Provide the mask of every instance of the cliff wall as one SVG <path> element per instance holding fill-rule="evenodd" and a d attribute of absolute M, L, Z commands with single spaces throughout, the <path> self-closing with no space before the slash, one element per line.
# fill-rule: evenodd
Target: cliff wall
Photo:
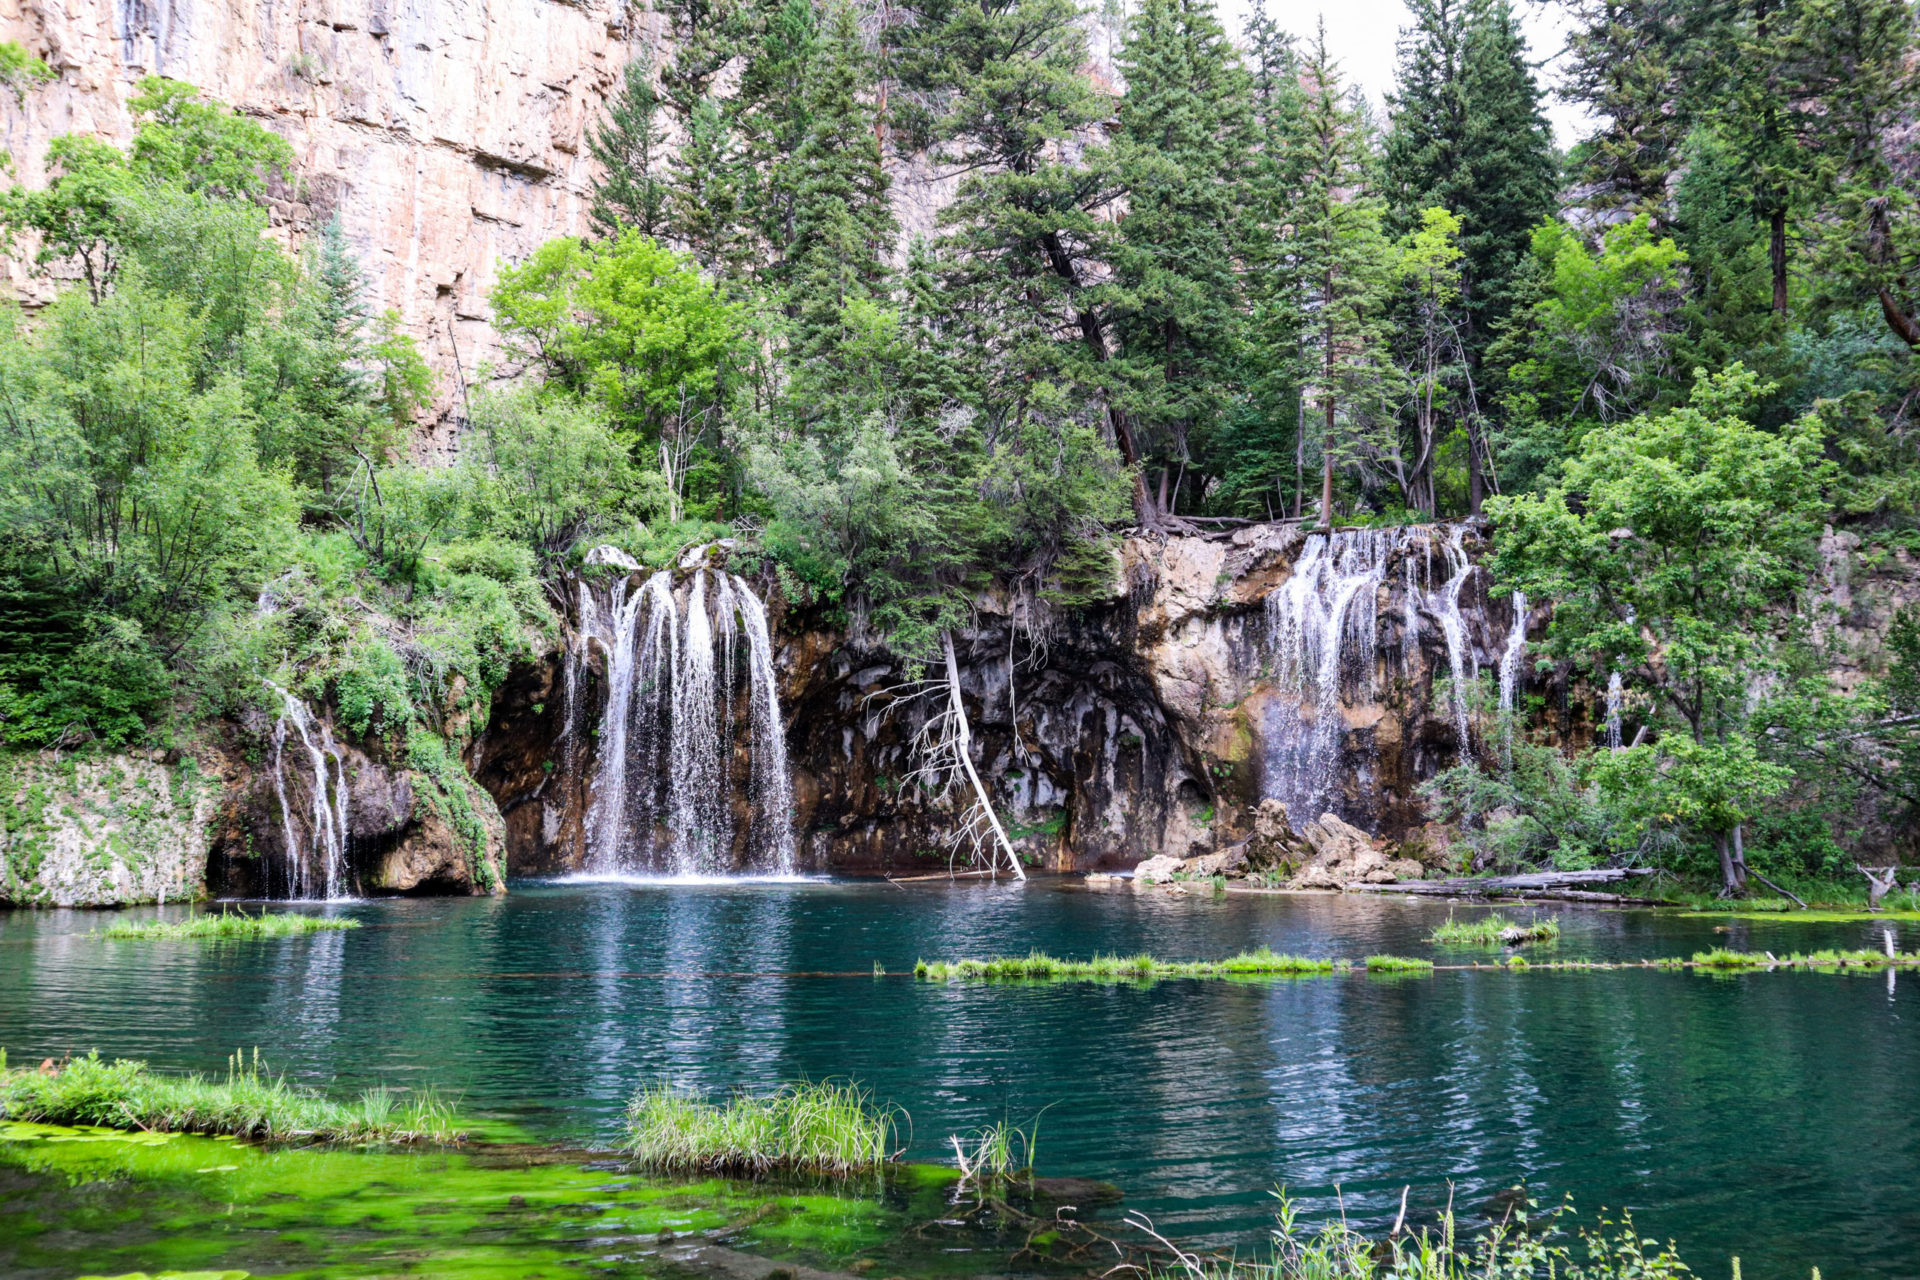
<path fill-rule="evenodd" d="M 0 94 L 0 145 L 12 152 L 19 181 L 40 186 L 48 141 L 69 131 L 128 141 L 133 127 L 126 105 L 140 77 L 155 73 L 182 80 L 258 119 L 293 145 L 298 180 L 278 192 L 271 212 L 276 235 L 288 242 L 336 216 L 367 272 L 375 305 L 395 308 L 440 374 L 443 411 L 457 403 L 459 382 L 497 353 L 484 298 L 502 264 L 517 260 L 551 237 L 585 231 L 592 163 L 583 140 L 652 18 L 613 0 L 286 0 L 255 4 L 200 0 L 0 0 L 0 36 L 43 56 L 60 78 L 19 103 Z M 28 254 L 6 262 L 7 285 L 29 305 L 47 300 L 61 281 L 33 276 Z M 457 446 L 446 412 L 417 442 L 424 454 L 444 454 Z"/>

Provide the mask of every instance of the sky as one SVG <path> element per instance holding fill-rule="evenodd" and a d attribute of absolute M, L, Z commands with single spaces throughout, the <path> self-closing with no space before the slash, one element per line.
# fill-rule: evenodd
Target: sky
<path fill-rule="evenodd" d="M 1301 37 L 1309 36 L 1324 13 L 1329 47 L 1349 80 L 1358 83 L 1377 106 L 1384 107 L 1385 97 L 1393 88 L 1399 32 L 1412 21 L 1402 0 L 1266 0 L 1269 14 L 1279 26 Z M 1532 0 L 1515 0 L 1535 63 L 1558 57 L 1564 43 L 1565 11 L 1559 5 Z M 1545 104 L 1559 147 L 1570 147 L 1585 131 L 1585 114 L 1550 94 Z M 1227 29 L 1238 38 L 1250 6 L 1249 0 L 1218 0 Z M 1536 73 L 1549 90 L 1556 81 L 1556 62 L 1549 62 Z"/>

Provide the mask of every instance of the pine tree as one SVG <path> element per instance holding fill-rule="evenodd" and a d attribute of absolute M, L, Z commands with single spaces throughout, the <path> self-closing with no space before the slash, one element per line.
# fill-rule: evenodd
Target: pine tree
<path fill-rule="evenodd" d="M 1301 181 L 1292 201 L 1294 217 L 1285 246 L 1299 345 L 1295 368 L 1306 398 L 1318 411 L 1322 475 L 1320 519 L 1323 528 L 1332 525 L 1335 466 L 1366 461 L 1383 450 L 1379 423 L 1385 418 L 1393 376 L 1386 352 L 1385 296 L 1392 251 L 1382 232 L 1383 203 L 1369 190 L 1364 121 L 1347 100 L 1336 65 L 1327 50 L 1323 23 L 1303 67 L 1306 99 L 1295 142 L 1301 153 Z"/>
<path fill-rule="evenodd" d="M 1577 176 L 1589 187 L 1580 200 L 1590 209 L 1648 213 L 1657 222 L 1665 217 L 1668 180 L 1678 162 L 1680 146 L 1689 129 L 1688 121 L 1672 108 L 1684 91 L 1683 65 L 1687 55 L 1682 0 L 1574 0 L 1570 7 L 1576 28 L 1568 40 L 1569 60 L 1561 93 L 1606 123 L 1580 146 L 1576 159 Z"/>
<path fill-rule="evenodd" d="M 609 102 L 606 119 L 589 135 L 589 150 L 604 172 L 593 182 L 591 213 L 593 226 L 602 237 L 613 238 L 628 227 L 658 240 L 666 234 L 667 186 L 661 175 L 663 134 L 657 118 L 663 102 L 653 84 L 654 67 L 651 49 L 645 49 L 625 67 L 621 84 Z"/>
<path fill-rule="evenodd" d="M 1112 110 L 1082 73 L 1087 48 L 1074 0 L 1009 0 L 983 5 L 962 0 L 926 0 L 900 32 L 914 39 L 898 51 L 897 64 L 914 95 L 897 98 L 902 136 L 935 140 L 939 159 L 965 171 L 953 202 L 941 212 L 944 289 L 975 377 L 975 402 L 1022 467 L 1037 464 L 1039 449 L 1057 451 L 1049 466 L 1092 475 L 1106 464 L 1084 446 L 1077 423 L 1089 408 L 1098 409 L 1131 474 L 1136 514 L 1147 524 L 1158 519 L 1138 470 L 1140 458 L 1125 406 L 1124 369 L 1114 362 L 1096 278 L 1109 226 L 1099 214 L 1117 195 L 1109 152 L 1084 140 Z M 1068 518 L 1065 507 L 1034 516 L 1055 523 Z"/>
<path fill-rule="evenodd" d="M 726 105 L 710 95 L 695 104 L 687 122 L 687 135 L 671 167 L 666 207 L 673 238 L 685 245 L 702 267 L 729 281 L 746 275 L 757 253 L 743 225 L 742 206 L 752 176 Z"/>
<path fill-rule="evenodd" d="M 790 338 L 786 347 L 798 411 L 803 418 L 835 413 L 844 420 L 877 406 L 881 393 L 876 346 L 883 343 L 890 279 L 887 260 L 898 237 L 872 111 L 862 100 L 870 84 L 870 73 L 855 13 L 844 0 L 831 8 L 804 83 L 806 134 L 780 176 L 781 185 L 793 193 L 792 237 L 785 250 Z"/>
<path fill-rule="evenodd" d="M 1128 207 L 1110 257 L 1114 280 L 1108 308 L 1133 390 L 1129 402 L 1143 454 L 1159 464 L 1161 492 L 1156 507 L 1178 507 L 1178 490 L 1168 498 L 1168 474 L 1176 465 L 1184 478 L 1195 444 L 1213 429 L 1242 379 L 1244 309 L 1235 234 L 1250 194 L 1254 126 L 1250 80 L 1208 0 L 1148 0 L 1131 21 L 1120 68 L 1128 87 L 1119 107 L 1118 178 L 1127 191 Z"/>

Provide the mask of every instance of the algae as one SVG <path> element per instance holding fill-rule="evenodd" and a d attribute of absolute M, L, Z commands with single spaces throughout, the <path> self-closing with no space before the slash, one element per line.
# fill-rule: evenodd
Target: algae
<path fill-rule="evenodd" d="M 653 1179 L 595 1153 L 516 1145 L 419 1152 L 322 1147 L 276 1147 L 203 1136 L 0 1122 L 0 1274 L 223 1276 L 254 1274 L 318 1278 L 422 1273 L 457 1280 L 579 1275 L 638 1276 L 674 1269 L 664 1251 L 692 1237 L 812 1266 L 844 1268 L 860 1257 L 885 1258 L 893 1270 L 913 1226 L 943 1216 L 956 1171 L 913 1165 L 851 1186 Z"/>

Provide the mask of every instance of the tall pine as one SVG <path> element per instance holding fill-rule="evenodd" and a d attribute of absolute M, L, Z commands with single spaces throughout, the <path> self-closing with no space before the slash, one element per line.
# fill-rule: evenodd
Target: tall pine
<path fill-rule="evenodd" d="M 606 119 L 588 136 L 590 153 L 603 169 L 592 185 L 591 219 L 596 233 L 611 239 L 628 227 L 659 240 L 666 234 L 667 187 L 662 171 L 664 164 L 664 133 L 659 119 L 662 101 L 654 85 L 653 51 L 645 49 L 625 67 L 620 86 L 608 103 Z"/>
<path fill-rule="evenodd" d="M 1127 86 L 1118 111 L 1117 172 L 1128 202 L 1111 255 L 1113 282 L 1108 309 L 1131 383 L 1130 403 L 1145 466 L 1159 474 L 1156 506 L 1170 510 L 1180 506 L 1180 481 L 1168 493 L 1168 475 L 1184 477 L 1195 450 L 1216 427 L 1243 379 L 1244 307 L 1235 230 L 1250 197 L 1255 134 L 1250 79 L 1208 0 L 1147 0 L 1130 21 L 1120 67 Z"/>
<path fill-rule="evenodd" d="M 1343 465 L 1362 465 L 1392 446 L 1381 438 L 1392 408 L 1395 375 L 1388 357 L 1386 309 L 1393 252 L 1383 232 L 1383 202 L 1370 189 L 1371 158 L 1366 146 L 1365 121 L 1350 103 L 1337 67 L 1327 49 L 1323 22 L 1302 68 L 1306 98 L 1293 143 L 1300 151 L 1300 171 L 1284 250 L 1293 308 L 1287 322 L 1298 336 L 1295 370 L 1319 435 L 1321 471 L 1320 524 L 1329 528 L 1333 519 L 1335 471 Z"/>

